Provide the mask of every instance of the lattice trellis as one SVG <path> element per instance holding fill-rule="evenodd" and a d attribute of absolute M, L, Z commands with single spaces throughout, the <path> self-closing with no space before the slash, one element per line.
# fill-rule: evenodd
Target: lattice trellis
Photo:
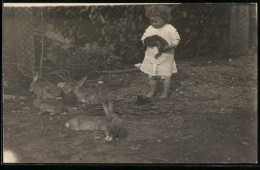
<path fill-rule="evenodd" d="M 12 8 L 4 8 L 3 15 L 3 40 L 2 53 L 3 61 L 6 62 L 14 62 L 16 61 L 15 52 L 16 37 L 14 34 L 14 19 L 13 12 Z"/>
<path fill-rule="evenodd" d="M 231 19 L 230 38 L 230 53 L 233 54 L 238 55 L 245 54 L 248 52 L 249 46 L 249 6 L 244 6 L 240 5 L 238 6 L 233 6 L 231 9 Z"/>
<path fill-rule="evenodd" d="M 35 66 L 34 43 L 34 39 L 33 35 L 34 31 L 33 26 L 33 21 L 32 8 L 28 8 L 25 7 L 21 8 L 15 8 L 14 11 L 14 17 L 16 41 L 16 50 L 17 60 L 20 65 L 27 66 L 28 68 L 32 68 Z"/>

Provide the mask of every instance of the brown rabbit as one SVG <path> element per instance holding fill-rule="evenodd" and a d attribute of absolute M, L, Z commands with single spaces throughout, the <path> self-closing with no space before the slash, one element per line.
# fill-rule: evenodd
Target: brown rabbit
<path fill-rule="evenodd" d="M 52 99 L 45 99 L 37 98 L 34 102 L 35 107 L 39 109 L 40 110 L 39 114 L 46 112 L 48 112 L 51 114 L 49 115 L 59 114 L 64 112 L 64 106 L 62 102 L 58 100 Z"/>
<path fill-rule="evenodd" d="M 45 81 L 39 81 L 39 75 L 38 73 L 33 76 L 33 80 L 30 86 L 30 91 L 33 91 L 35 95 L 37 95 L 38 98 L 42 98 L 55 99 L 61 95 L 61 89 L 55 84 L 51 82 Z"/>
<path fill-rule="evenodd" d="M 67 122 L 66 121 L 65 126 L 73 130 L 91 130 L 89 131 L 97 130 L 101 130 L 105 132 L 105 136 L 106 136 L 105 140 L 107 141 L 111 141 L 112 140 L 116 137 L 118 137 L 120 136 L 114 133 L 122 134 L 122 131 L 126 132 L 124 131 L 127 131 L 123 129 L 116 125 L 116 122 L 121 121 L 117 115 L 113 113 L 113 106 L 112 102 L 104 102 L 103 105 L 104 110 L 106 114 L 106 117 L 102 117 L 98 116 L 94 117 L 95 116 L 80 115 L 73 118 Z"/>
<path fill-rule="evenodd" d="M 85 88 L 87 87 L 83 87 L 83 85 L 85 81 L 87 78 L 87 76 L 85 76 L 74 86 L 72 90 L 75 95 L 76 95 L 78 102 L 87 103 L 87 104 L 96 103 L 103 103 L 105 100 L 104 94 L 105 95 L 103 90 L 99 87 L 95 88 L 91 87 Z"/>

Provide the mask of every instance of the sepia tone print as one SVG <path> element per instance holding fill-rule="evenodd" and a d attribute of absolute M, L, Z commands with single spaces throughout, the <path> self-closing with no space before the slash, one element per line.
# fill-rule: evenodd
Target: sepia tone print
<path fill-rule="evenodd" d="M 190 4 L 186 3 L 172 4 L 87 4 L 72 5 L 55 4 L 5 4 L 3 10 L 3 46 L 2 50 L 3 92 L 3 163 L 168 163 L 172 164 L 183 163 L 257 163 L 257 157 L 257 41 L 257 4 L 242 4 L 236 3 L 210 4 L 202 3 Z"/>

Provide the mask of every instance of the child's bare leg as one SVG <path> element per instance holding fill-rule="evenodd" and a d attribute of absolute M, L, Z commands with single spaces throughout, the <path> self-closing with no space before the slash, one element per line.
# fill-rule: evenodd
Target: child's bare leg
<path fill-rule="evenodd" d="M 148 83 L 150 90 L 146 95 L 146 97 L 150 98 L 154 96 L 155 92 L 156 84 L 157 80 L 152 76 L 149 75 L 148 78 L 149 78 Z"/>
<path fill-rule="evenodd" d="M 163 76 L 161 77 L 163 81 L 163 92 L 161 96 L 159 97 L 162 99 L 168 98 L 170 85 L 170 80 L 171 76 Z"/>

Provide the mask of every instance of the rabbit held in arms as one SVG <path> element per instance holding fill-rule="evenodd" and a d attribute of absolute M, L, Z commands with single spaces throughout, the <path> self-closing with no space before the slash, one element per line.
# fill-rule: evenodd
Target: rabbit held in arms
<path fill-rule="evenodd" d="M 150 36 L 144 39 L 144 45 L 148 46 L 149 47 L 157 47 L 158 51 L 158 52 L 155 56 L 155 58 L 159 58 L 161 55 L 163 51 L 163 47 L 164 49 L 167 45 L 168 47 L 168 42 L 164 39 L 161 37 L 157 35 L 154 35 Z"/>

